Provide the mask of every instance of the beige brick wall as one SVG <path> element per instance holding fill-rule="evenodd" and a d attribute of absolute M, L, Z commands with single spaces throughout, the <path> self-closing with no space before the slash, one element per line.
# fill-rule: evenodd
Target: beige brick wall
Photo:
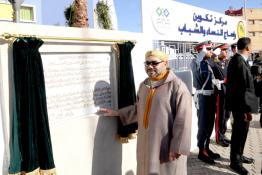
<path fill-rule="evenodd" d="M 252 40 L 252 47 L 254 51 L 262 50 L 262 8 L 250 8 L 246 9 L 247 27 L 247 36 L 251 38 Z M 245 15 L 245 10 L 243 14 Z"/>

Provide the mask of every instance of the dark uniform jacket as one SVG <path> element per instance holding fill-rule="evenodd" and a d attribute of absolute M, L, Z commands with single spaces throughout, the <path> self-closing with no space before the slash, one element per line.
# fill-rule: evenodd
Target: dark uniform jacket
<path fill-rule="evenodd" d="M 212 80 L 214 77 L 212 69 L 208 61 L 209 60 L 202 60 L 200 63 L 199 75 L 199 79 L 200 89 L 203 87 L 203 91 L 204 90 L 214 90 L 214 86 L 212 82 Z M 204 88 L 203 86 L 204 84 L 205 84 Z M 205 83 L 206 81 L 206 84 Z"/>
<path fill-rule="evenodd" d="M 215 63 L 213 67 L 212 68 L 215 78 L 223 81 L 226 79 L 227 75 L 227 71 L 228 63 L 229 63 L 228 59 L 223 59 L 225 60 L 221 60 L 220 62 Z M 226 86 L 224 83 L 221 85 L 221 89 L 224 93 L 225 95 L 226 93 Z"/>
<path fill-rule="evenodd" d="M 240 54 L 235 54 L 232 58 L 229 63 L 227 71 L 226 97 L 226 105 L 227 109 L 231 111 L 235 111 L 245 113 L 251 112 L 253 113 L 257 112 L 258 108 L 258 103 L 257 99 L 255 95 L 254 83 L 253 82 L 253 77 L 251 74 L 250 68 L 248 64 Z"/>

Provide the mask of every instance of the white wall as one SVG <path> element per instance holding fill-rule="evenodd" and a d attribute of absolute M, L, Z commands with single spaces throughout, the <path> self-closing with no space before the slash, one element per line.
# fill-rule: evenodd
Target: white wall
<path fill-rule="evenodd" d="M 94 115 L 84 117 L 64 120 L 55 120 L 50 122 L 50 130 L 52 141 L 54 158 L 58 174 L 66 175 L 77 174 L 87 174 L 98 175 L 102 174 L 119 175 L 129 175 L 136 174 L 136 139 L 130 141 L 130 143 L 122 145 L 115 141 L 116 129 L 116 120 L 99 117 Z M 136 45 L 132 51 L 132 57 L 134 74 L 136 87 L 138 87 L 139 83 L 147 77 L 144 71 L 144 54 L 147 50 L 152 49 L 152 41 L 150 36 L 134 33 L 99 30 L 72 28 L 34 25 L 26 24 L 0 23 L 0 35 L 6 32 L 14 34 L 15 33 L 30 35 L 54 37 L 59 37 L 82 38 L 108 40 L 129 40 L 136 41 Z M 5 175 L 8 168 L 8 155 L 4 155 L 5 150 L 8 154 L 9 133 L 9 118 L 10 114 L 9 107 L 9 92 L 11 84 L 9 80 L 9 62 L 12 58 L 11 49 L 8 49 L 8 44 L 6 40 L 0 40 L 0 69 L 1 73 L 0 80 L 2 87 L 1 94 L 5 94 L 0 99 L 5 111 L 1 117 L 2 124 L 0 126 L 0 162 L 4 159 L 7 163 L 0 167 L 5 171 Z M 68 51 L 68 49 L 83 52 L 91 52 L 96 47 L 85 47 L 85 42 L 58 40 L 44 40 L 44 44 L 40 49 L 44 64 L 47 53 L 55 54 Z M 197 126 L 196 121 L 197 117 L 193 114 L 192 137 L 192 149 L 196 148 L 196 136 Z M 108 46 L 108 41 L 104 44 Z"/>
<path fill-rule="evenodd" d="M 136 139 L 132 140 L 129 144 L 120 145 L 115 139 L 117 126 L 115 119 L 104 118 L 93 115 L 93 116 L 63 120 L 56 120 L 50 123 L 50 130 L 52 141 L 54 158 L 58 174 L 68 175 L 75 174 L 110 174 L 114 175 L 127 174 L 135 174 L 136 170 Z M 147 45 L 141 38 L 141 34 L 136 34 L 124 32 L 70 28 L 20 24 L 6 23 L 0 23 L 0 35 L 6 32 L 32 35 L 79 38 L 99 39 L 106 40 L 131 40 L 136 41 L 136 46 L 132 51 L 134 65 L 142 65 L 140 66 L 134 66 L 134 71 L 136 75 L 135 81 L 138 82 L 145 78 L 145 74 L 141 66 L 143 67 L 144 55 Z M 6 41 L 1 40 L 0 44 L 1 54 L 0 52 L 1 64 L 1 84 L 3 84 L 3 95 L 0 102 L 4 102 L 5 115 L 1 116 L 1 121 L 6 119 L 5 123 L 1 123 L 0 136 L 1 147 L 0 148 L 0 162 L 4 155 L 4 146 L 7 147 L 9 140 L 9 118 L 10 114 L 9 107 L 9 93 L 10 87 L 8 79 L 9 75 L 8 65 L 9 61 L 8 50 Z M 81 52 L 92 52 L 93 47 L 87 46 L 80 46 L 84 42 L 70 41 L 51 41 L 44 40 L 45 44 L 39 49 L 42 54 L 42 59 L 47 58 L 45 53 L 61 52 L 65 52 L 69 49 L 78 51 L 82 48 Z M 3 167 L 5 171 L 9 168 L 6 163 Z M 7 137 L 3 145 L 3 133 Z M 110 45 L 114 43 L 105 42 L 105 45 Z"/>
<path fill-rule="evenodd" d="M 1 128 L 2 130 L 0 132 L 0 166 L 1 164 L 0 168 L 0 172 L 2 172 L 3 163 L 4 159 L 4 152 L 5 144 L 4 146 L 5 141 L 4 143 L 3 129 Z M 0 103 L 0 126 L 3 126 L 3 122 L 2 119 L 3 121 L 2 110 L 2 106 Z M 1 100 L 0 102 L 1 104 Z"/>

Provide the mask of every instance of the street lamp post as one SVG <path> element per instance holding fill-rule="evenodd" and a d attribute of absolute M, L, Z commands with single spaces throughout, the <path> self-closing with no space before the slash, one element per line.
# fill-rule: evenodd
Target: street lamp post
<path fill-rule="evenodd" d="M 247 20 L 246 11 L 246 0 L 244 0 L 244 16 L 245 22 Z"/>
<path fill-rule="evenodd" d="M 247 24 L 248 24 L 246 12 L 247 8 L 246 10 L 246 0 L 242 0 L 244 1 L 244 19 L 246 24 L 245 25 L 245 36 L 247 37 L 248 32 L 247 31 Z"/>
<path fill-rule="evenodd" d="M 12 4 L 13 12 L 13 22 L 14 22 L 18 23 L 20 20 L 20 10 L 21 4 L 25 1 L 23 0 L 7 0 Z"/>

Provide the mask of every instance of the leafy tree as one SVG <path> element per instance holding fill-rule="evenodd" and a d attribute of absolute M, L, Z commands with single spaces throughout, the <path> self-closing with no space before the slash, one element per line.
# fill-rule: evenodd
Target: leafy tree
<path fill-rule="evenodd" d="M 66 19 L 66 24 L 71 27 L 72 25 L 72 17 L 74 14 L 74 8 L 72 4 L 64 10 L 64 15 Z"/>
<path fill-rule="evenodd" d="M 95 13 L 96 13 L 99 26 L 105 29 L 112 29 L 112 24 L 109 13 L 109 6 L 102 0 L 103 1 L 98 1 L 98 3 L 96 5 Z"/>

